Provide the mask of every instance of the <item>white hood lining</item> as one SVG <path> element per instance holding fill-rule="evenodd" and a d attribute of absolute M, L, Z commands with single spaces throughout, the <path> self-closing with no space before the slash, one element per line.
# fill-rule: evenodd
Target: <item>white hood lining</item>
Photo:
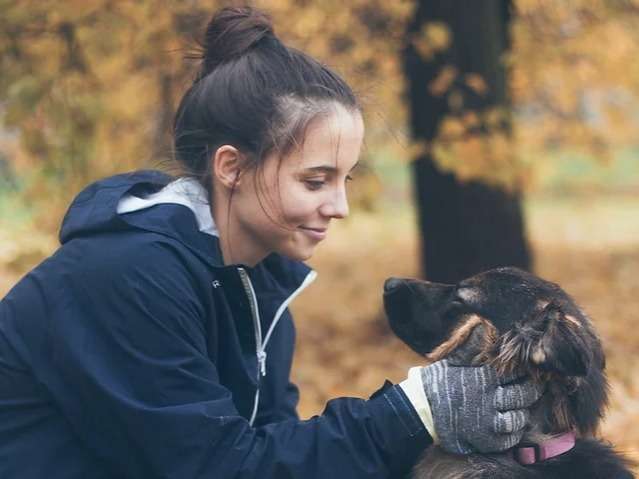
<path fill-rule="evenodd" d="M 130 194 L 123 197 L 119 202 L 117 208 L 117 213 L 122 214 L 142 210 L 160 204 L 178 204 L 188 207 L 195 215 L 199 231 L 214 236 L 219 237 L 219 233 L 214 223 L 211 213 L 206 190 L 196 179 L 186 178 L 180 178 L 170 183 L 159 191 L 143 198 Z"/>

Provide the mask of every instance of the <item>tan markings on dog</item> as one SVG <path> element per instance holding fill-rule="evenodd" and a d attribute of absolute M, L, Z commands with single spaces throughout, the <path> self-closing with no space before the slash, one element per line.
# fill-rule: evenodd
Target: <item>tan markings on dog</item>
<path fill-rule="evenodd" d="M 569 315 L 564 315 L 564 318 L 569 322 L 578 327 L 582 327 L 581 323 L 573 316 Z"/>
<path fill-rule="evenodd" d="M 482 345 L 478 355 L 474 359 L 472 365 L 482 365 L 487 363 L 495 357 L 495 350 L 499 336 L 499 334 L 495 326 L 489 321 L 483 319 L 482 326 L 483 335 L 482 338 Z"/>
<path fill-rule="evenodd" d="M 523 363 L 522 358 L 530 357 L 530 343 L 523 342 L 515 332 L 509 331 L 502 336 L 501 341 L 501 345 L 498 354 L 492 362 L 494 367 L 502 374 L 511 373 L 515 368 L 520 366 Z"/>
<path fill-rule="evenodd" d="M 568 398 L 564 389 L 557 384 L 551 381 L 548 384 L 550 389 L 553 390 L 554 396 L 556 398 L 552 408 L 553 426 L 556 431 L 564 431 L 572 429 L 574 425 L 574 421 L 569 411 Z"/>
<path fill-rule="evenodd" d="M 549 303 L 549 301 L 547 300 L 541 300 L 537 301 L 537 308 L 540 310 L 544 310 Z"/>
<path fill-rule="evenodd" d="M 528 374 L 533 380 L 541 382 L 545 380 L 546 374 L 535 367 L 530 367 L 530 363 L 539 364 L 546 359 L 546 353 L 544 349 L 534 347 L 536 343 L 522 340 L 521 336 L 516 331 L 509 331 L 502 336 L 499 342 L 498 350 L 496 356 L 492 358 L 491 363 L 497 370 L 500 375 L 509 375 L 516 371 Z M 532 358 L 535 356 L 536 360 Z"/>
<path fill-rule="evenodd" d="M 467 319 L 455 328 L 447 340 L 425 356 L 429 362 L 435 362 L 448 356 L 456 349 L 467 341 L 475 328 L 480 325 L 484 326 L 486 333 L 483 338 L 482 352 L 481 356 L 488 355 L 493 346 L 497 336 L 497 332 L 494 326 L 490 322 L 478 315 L 477 314 L 467 315 Z"/>
<path fill-rule="evenodd" d="M 532 358 L 533 363 L 537 364 L 541 364 L 545 362 L 547 357 L 545 352 L 543 348 L 540 344 L 532 353 L 531 360 Z"/>

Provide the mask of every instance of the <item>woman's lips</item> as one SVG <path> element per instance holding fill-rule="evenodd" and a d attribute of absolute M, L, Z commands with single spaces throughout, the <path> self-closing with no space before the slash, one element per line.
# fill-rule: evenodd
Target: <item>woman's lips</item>
<path fill-rule="evenodd" d="M 327 233 L 327 228 L 313 228 L 301 226 L 298 228 L 301 229 L 305 234 L 313 239 L 318 241 L 322 240 L 326 237 Z"/>

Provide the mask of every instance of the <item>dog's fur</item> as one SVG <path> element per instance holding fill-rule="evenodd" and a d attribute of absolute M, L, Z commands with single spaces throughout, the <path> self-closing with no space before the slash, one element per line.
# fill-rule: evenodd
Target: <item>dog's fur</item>
<path fill-rule="evenodd" d="M 606 407 L 608 387 L 604 371 L 605 363 L 601 344 L 588 317 L 559 286 L 515 268 L 499 268 L 474 276 L 455 285 L 444 285 L 413 279 L 388 279 L 385 285 L 384 306 L 392 329 L 398 337 L 431 362 L 446 358 L 458 365 L 492 364 L 503 374 L 525 374 L 546 385 L 544 395 L 531 409 L 531 420 L 522 441 L 538 443 L 551 436 L 573 429 L 577 436 L 576 446 L 570 451 L 557 457 L 531 465 L 521 465 L 508 453 L 461 456 L 449 454 L 434 446 L 429 448 L 413 470 L 413 479 L 481 479 L 516 479 L 557 478 L 603 479 L 632 478 L 631 463 L 595 436 Z"/>

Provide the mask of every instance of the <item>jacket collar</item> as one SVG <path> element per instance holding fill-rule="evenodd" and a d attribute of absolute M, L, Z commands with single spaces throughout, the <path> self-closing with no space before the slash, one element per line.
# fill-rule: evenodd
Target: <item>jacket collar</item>
<path fill-rule="evenodd" d="M 117 205 L 117 213 L 121 215 L 124 214 L 149 208 L 159 204 L 176 204 L 185 206 L 191 210 L 194 215 L 198 225 L 198 230 L 203 233 L 219 238 L 219 233 L 211 215 L 207 191 L 198 181 L 192 178 L 184 177 L 171 182 L 158 191 L 149 194 L 143 197 L 137 196 L 129 192 L 120 198 Z"/>
<path fill-rule="evenodd" d="M 104 231 L 124 230 L 132 227 L 168 236 L 180 242 L 205 262 L 215 269 L 224 270 L 236 269 L 241 266 L 247 270 L 259 289 L 275 290 L 281 294 L 288 295 L 297 290 L 312 270 L 305 264 L 274 253 L 253 267 L 238 264 L 224 265 L 220 247 L 218 233 L 211 215 L 206 191 L 196 180 L 185 178 L 177 179 L 157 171 L 144 170 L 109 177 L 87 186 L 75 199 L 66 213 L 60 233 L 60 242 L 64 243 L 76 237 L 94 234 Z"/>

